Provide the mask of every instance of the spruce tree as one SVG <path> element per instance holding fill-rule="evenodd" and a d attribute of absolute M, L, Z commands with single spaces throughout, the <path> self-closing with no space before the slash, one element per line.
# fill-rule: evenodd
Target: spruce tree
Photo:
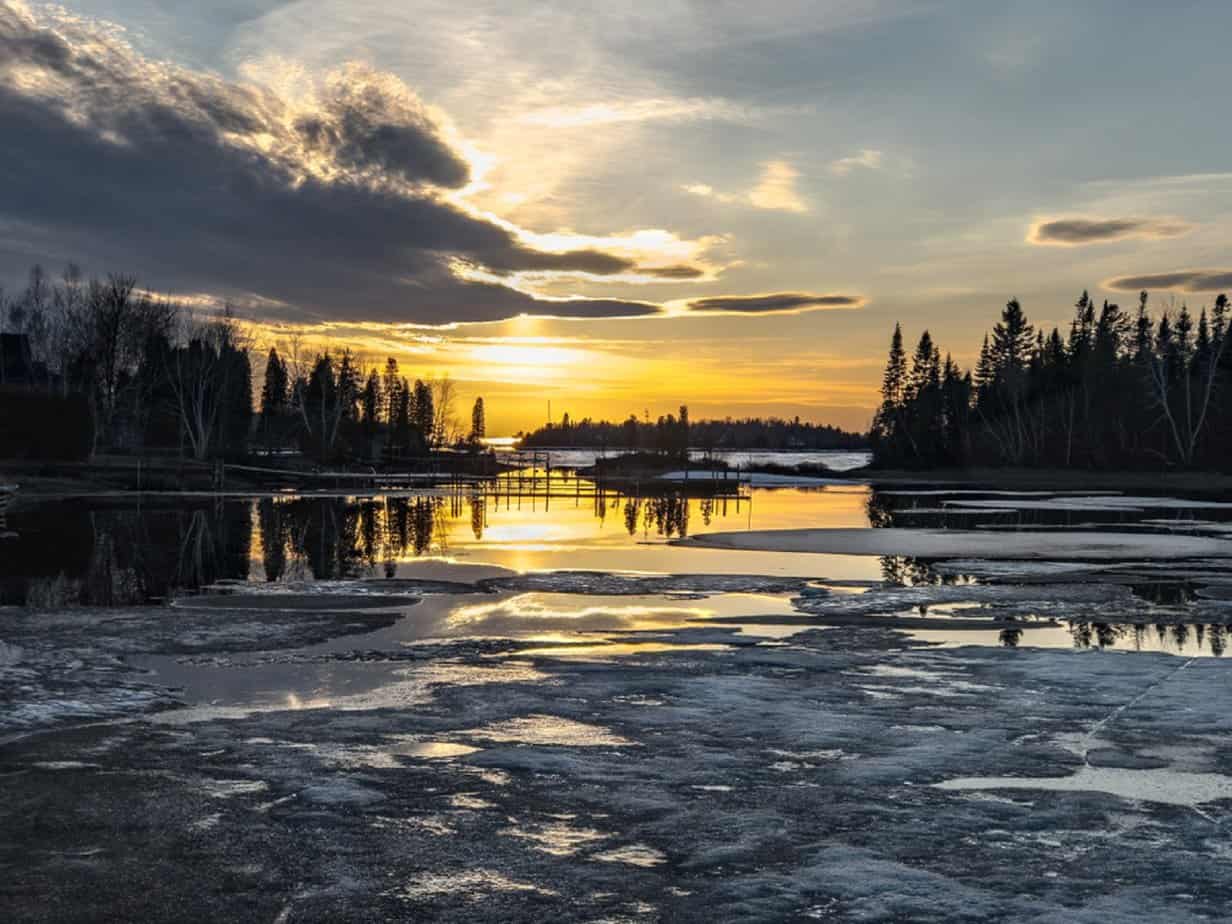
<path fill-rule="evenodd" d="M 1034 338 L 1033 327 L 1028 321 L 1017 299 L 1011 299 L 1006 305 L 1002 313 L 1001 320 L 994 326 L 992 338 L 991 351 L 992 363 L 998 377 L 1008 379 L 1017 376 L 1025 367 L 1030 357 Z"/>
<path fill-rule="evenodd" d="M 901 325 L 896 322 L 882 385 L 883 406 L 891 409 L 900 406 L 903 400 L 906 378 L 906 359 L 903 347 Z"/>

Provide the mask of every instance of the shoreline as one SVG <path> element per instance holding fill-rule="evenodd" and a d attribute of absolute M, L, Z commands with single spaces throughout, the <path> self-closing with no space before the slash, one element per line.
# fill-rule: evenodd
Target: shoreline
<path fill-rule="evenodd" d="M 1026 488 L 1127 489 L 1173 490 L 1211 492 L 1232 491 L 1232 473 L 1192 470 L 1187 471 L 1089 470 L 1015 468 L 936 469 L 926 470 L 878 469 L 870 467 L 850 472 L 836 473 L 836 477 L 846 478 L 875 486 L 947 484 L 1009 486 Z"/>

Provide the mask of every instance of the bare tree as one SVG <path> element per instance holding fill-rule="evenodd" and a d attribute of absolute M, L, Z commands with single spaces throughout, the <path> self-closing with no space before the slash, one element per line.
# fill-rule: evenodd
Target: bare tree
<path fill-rule="evenodd" d="M 78 377 L 90 393 L 95 415 L 95 446 L 101 438 L 113 442 L 118 438 L 119 410 L 125 393 L 139 385 L 136 372 L 152 338 L 170 337 L 178 311 L 177 306 L 166 300 L 155 300 L 147 294 L 137 292 L 135 277 L 112 274 L 105 282 L 91 280 L 77 310 L 70 311 L 65 317 L 67 329 L 62 336 L 79 369 Z"/>
<path fill-rule="evenodd" d="M 167 352 L 167 377 L 182 430 L 188 440 L 194 459 L 206 459 L 213 453 L 222 434 L 220 423 L 237 375 L 236 355 L 245 353 L 247 346 L 246 335 L 227 310 L 222 316 L 202 321 L 191 318 L 184 318 L 180 335 L 182 345 Z"/>
<path fill-rule="evenodd" d="M 433 396 L 434 414 L 432 434 L 424 434 L 433 449 L 456 442 L 458 426 L 455 413 L 456 393 L 455 383 L 447 373 L 438 378 L 431 379 L 429 383 Z"/>
<path fill-rule="evenodd" d="M 1168 432 L 1180 463 L 1188 467 L 1193 463 L 1200 439 L 1207 424 L 1221 361 L 1229 337 L 1225 335 L 1214 341 L 1211 355 L 1205 359 L 1205 368 L 1195 368 L 1198 359 L 1182 347 L 1171 354 L 1165 351 L 1147 358 L 1152 392 L 1155 402 L 1168 426 Z"/>

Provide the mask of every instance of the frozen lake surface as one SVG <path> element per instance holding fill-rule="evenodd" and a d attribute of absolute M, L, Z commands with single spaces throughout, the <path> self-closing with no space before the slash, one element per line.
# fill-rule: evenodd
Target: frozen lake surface
<path fill-rule="evenodd" d="M 0 772 L 5 779 L 0 916 L 13 921 L 90 917 L 158 920 L 171 907 L 183 918 L 297 920 L 1006 920 L 1175 921 L 1219 920 L 1232 898 L 1226 818 L 1232 807 L 1232 689 L 1224 656 L 1232 614 L 1232 511 L 1227 498 L 848 484 L 749 490 L 731 498 L 688 498 L 670 487 L 638 496 L 566 478 L 545 495 L 470 491 L 347 496 L 77 498 L 18 507 L 0 561 Z"/>

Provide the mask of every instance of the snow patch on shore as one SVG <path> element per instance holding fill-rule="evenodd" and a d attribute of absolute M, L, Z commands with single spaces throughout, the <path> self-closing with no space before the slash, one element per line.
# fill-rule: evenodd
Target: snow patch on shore
<path fill-rule="evenodd" d="M 1097 560 L 1215 558 L 1232 557 L 1232 542 L 1208 537 L 1119 533 L 1076 532 L 1056 530 L 990 534 L 986 531 L 943 530 L 828 528 L 705 533 L 684 541 L 710 547 L 751 551 L 792 552 L 857 555 L 901 555 L 929 559 L 994 557 L 998 559 L 1069 560 Z"/>

